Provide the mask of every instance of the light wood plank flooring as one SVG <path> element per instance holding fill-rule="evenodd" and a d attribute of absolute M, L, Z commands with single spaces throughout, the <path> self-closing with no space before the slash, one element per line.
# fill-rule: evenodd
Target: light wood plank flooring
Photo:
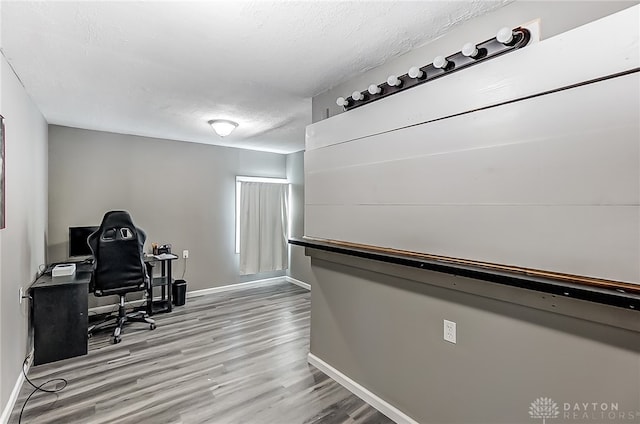
<path fill-rule="evenodd" d="M 133 323 L 126 327 L 120 345 L 110 345 L 109 333 L 100 333 L 90 340 L 89 355 L 30 368 L 29 377 L 37 384 L 53 378 L 66 378 L 69 386 L 57 394 L 38 393 L 29 401 L 22 419 L 22 423 L 122 423 L 183 423 L 276 423 L 280 424 L 313 423 L 385 424 L 393 422 L 308 363 L 310 312 L 310 292 L 284 281 L 277 283 L 188 299 L 186 306 L 177 308 L 171 313 L 156 315 L 157 329 L 152 331 L 142 324 Z M 9 423 L 17 423 L 20 409 L 32 388 L 25 382 Z"/>

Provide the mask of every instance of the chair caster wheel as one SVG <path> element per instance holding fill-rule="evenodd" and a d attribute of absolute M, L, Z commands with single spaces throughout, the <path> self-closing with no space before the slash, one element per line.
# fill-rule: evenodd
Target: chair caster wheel
<path fill-rule="evenodd" d="M 155 330 L 156 328 L 156 324 L 150 324 L 149 326 L 150 330 Z"/>
<path fill-rule="evenodd" d="M 113 342 L 113 344 L 118 344 L 121 340 L 122 339 L 118 336 L 119 337 L 114 337 Z"/>

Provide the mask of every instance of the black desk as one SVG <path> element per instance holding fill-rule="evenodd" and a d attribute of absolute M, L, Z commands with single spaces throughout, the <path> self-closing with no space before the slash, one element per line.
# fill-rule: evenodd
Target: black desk
<path fill-rule="evenodd" d="M 34 282 L 29 289 L 32 298 L 31 309 L 32 323 L 34 330 L 34 365 L 38 365 L 87 354 L 88 350 L 88 297 L 94 264 L 76 263 L 75 275 L 53 278 L 50 273 L 45 273 Z M 151 282 L 147 290 L 147 313 L 151 315 L 161 312 L 171 312 L 172 308 L 171 292 L 172 276 L 171 262 L 178 257 L 174 255 L 161 259 L 149 256 L 145 258 Z M 156 287 L 161 287 L 161 298 L 153 301 L 153 292 Z M 153 266 L 160 262 L 160 275 L 154 277 Z"/>
<path fill-rule="evenodd" d="M 57 277 L 53 278 L 50 274 L 45 274 L 38 278 L 29 289 L 32 298 L 31 309 L 34 332 L 34 366 L 73 357 L 87 354 L 88 300 L 89 286 L 92 274 L 92 264 L 77 264 L 75 274 L 71 276 Z"/>

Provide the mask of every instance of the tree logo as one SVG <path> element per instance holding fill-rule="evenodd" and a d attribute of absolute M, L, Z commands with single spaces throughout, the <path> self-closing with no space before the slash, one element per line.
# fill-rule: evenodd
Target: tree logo
<path fill-rule="evenodd" d="M 531 418 L 538 419 L 542 418 L 544 424 L 546 424 L 546 419 L 553 418 L 557 418 L 560 412 L 557 404 L 550 398 L 541 397 L 532 402 L 529 408 L 529 414 Z"/>

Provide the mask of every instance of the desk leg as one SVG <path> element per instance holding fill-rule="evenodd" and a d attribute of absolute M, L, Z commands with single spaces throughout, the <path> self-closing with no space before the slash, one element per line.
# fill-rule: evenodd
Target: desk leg
<path fill-rule="evenodd" d="M 171 312 L 172 310 L 172 261 L 168 259 L 167 264 L 168 272 L 167 276 L 168 278 L 168 286 L 167 284 L 168 293 L 167 297 L 168 301 L 168 311 Z"/>
<path fill-rule="evenodd" d="M 162 277 L 166 277 L 166 260 L 162 260 L 161 263 L 161 275 Z M 166 287 L 164 284 L 161 288 L 161 299 L 164 301 L 166 298 Z"/>

